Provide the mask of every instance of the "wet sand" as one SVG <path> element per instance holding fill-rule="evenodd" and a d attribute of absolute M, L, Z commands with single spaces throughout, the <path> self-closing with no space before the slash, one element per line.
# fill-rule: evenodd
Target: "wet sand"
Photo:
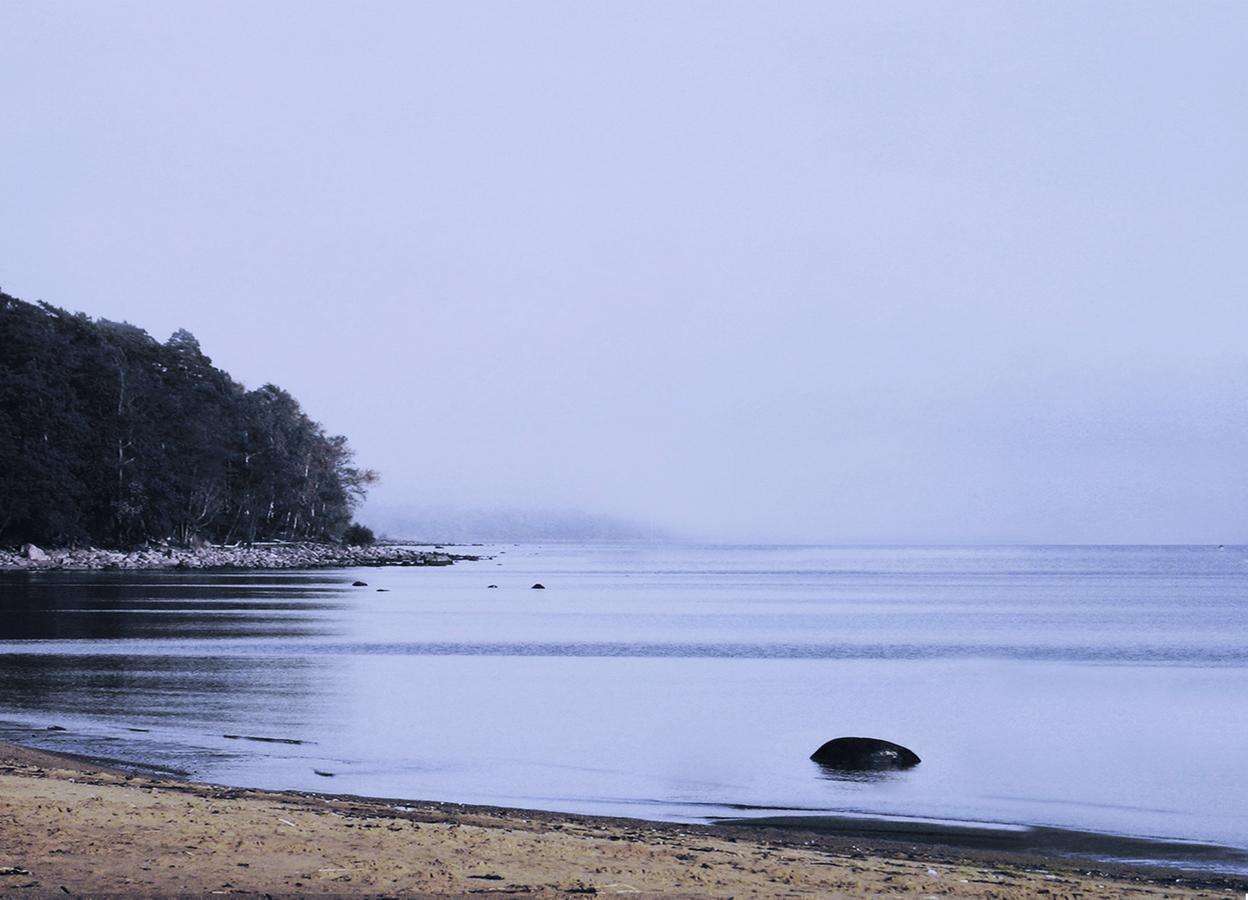
<path fill-rule="evenodd" d="M 74 758 L 0 744 L 0 896 L 196 895 L 543 896 L 563 894 L 641 894 L 694 897 L 863 896 L 905 895 L 947 897 L 1243 897 L 1246 879 L 1077 862 L 1012 851 L 943 845 L 929 834 L 921 841 L 904 834 L 857 834 L 750 825 L 693 826 L 442 804 L 227 788 L 130 773 Z"/>

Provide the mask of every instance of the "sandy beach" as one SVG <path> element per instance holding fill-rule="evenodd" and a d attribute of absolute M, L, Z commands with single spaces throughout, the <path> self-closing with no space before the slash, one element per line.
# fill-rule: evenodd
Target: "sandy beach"
<path fill-rule="evenodd" d="M 1005 852 L 986 852 L 946 846 L 740 826 L 691 826 L 441 804 L 237 789 L 127 773 L 88 761 L 0 744 L 0 895 L 8 897 L 126 895 L 350 895 L 354 896 L 628 894 L 676 896 L 860 896 L 905 895 L 949 897 L 1238 897 L 1245 888 L 1238 880 L 1157 870 L 1136 870 Z"/>

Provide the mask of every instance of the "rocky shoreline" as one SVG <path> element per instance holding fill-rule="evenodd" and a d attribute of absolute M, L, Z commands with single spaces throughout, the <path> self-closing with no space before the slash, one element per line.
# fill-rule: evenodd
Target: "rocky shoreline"
<path fill-rule="evenodd" d="M 398 566 L 445 566 L 461 560 L 478 560 L 480 556 L 448 553 L 440 549 L 422 549 L 408 545 L 388 544 L 364 547 L 322 543 L 301 542 L 297 543 L 258 543 L 250 545 L 187 547 L 162 546 L 126 551 L 91 548 L 73 548 L 46 550 L 27 544 L 19 550 L 0 550 L 0 571 L 121 570 L 287 569 Z"/>

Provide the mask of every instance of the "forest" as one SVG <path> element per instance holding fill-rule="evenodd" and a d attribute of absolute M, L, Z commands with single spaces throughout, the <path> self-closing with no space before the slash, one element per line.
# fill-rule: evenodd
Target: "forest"
<path fill-rule="evenodd" d="M 27 542 L 66 546 L 132 547 L 153 543 L 227 543 L 284 540 L 339 541 L 376 473 L 356 466 L 346 437 L 326 434 L 289 393 L 270 383 L 249 391 L 211 363 L 192 334 L 180 329 L 162 344 L 136 326 L 74 314 L 45 303 L 30 304 L 0 292 L 0 545 Z"/>

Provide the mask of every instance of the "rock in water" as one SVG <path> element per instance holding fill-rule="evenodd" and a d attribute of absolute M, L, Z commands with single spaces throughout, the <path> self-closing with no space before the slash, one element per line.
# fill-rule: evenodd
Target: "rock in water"
<path fill-rule="evenodd" d="M 356 581 L 352 583 L 352 586 L 359 587 L 368 586 L 366 582 L 360 581 Z"/>
<path fill-rule="evenodd" d="M 535 589 L 544 590 L 545 586 L 540 583 L 536 583 L 531 586 L 531 589 Z"/>
<path fill-rule="evenodd" d="M 825 742 L 810 758 L 821 765 L 831 768 L 854 771 L 904 769 L 917 765 L 922 761 L 914 752 L 905 747 L 885 740 L 859 737 L 842 737 Z"/>

